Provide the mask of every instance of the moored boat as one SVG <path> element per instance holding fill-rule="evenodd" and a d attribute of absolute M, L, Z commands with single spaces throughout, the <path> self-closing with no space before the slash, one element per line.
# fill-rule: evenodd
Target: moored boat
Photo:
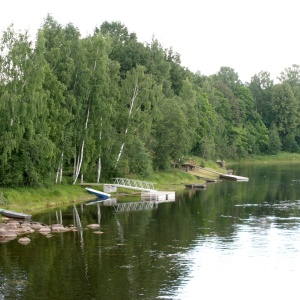
<path fill-rule="evenodd" d="M 99 199 L 103 200 L 107 199 L 111 197 L 111 194 L 105 193 L 94 189 L 88 188 L 86 188 L 87 191 L 92 194 L 97 196 Z"/>
<path fill-rule="evenodd" d="M 207 185 L 205 184 L 195 183 L 197 184 L 185 184 L 186 188 L 191 188 L 193 189 L 198 188 L 203 189 L 207 187 Z"/>
<path fill-rule="evenodd" d="M 0 213 L 4 216 L 9 218 L 20 219 L 24 219 L 28 220 L 31 219 L 31 215 L 17 212 L 12 211 L 3 209 L 1 211 L 0 209 Z"/>

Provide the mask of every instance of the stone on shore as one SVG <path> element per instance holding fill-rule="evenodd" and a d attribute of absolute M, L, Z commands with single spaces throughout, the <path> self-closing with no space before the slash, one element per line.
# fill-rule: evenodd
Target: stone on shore
<path fill-rule="evenodd" d="M 18 241 L 20 244 L 25 245 L 29 244 L 31 241 L 28 237 L 22 237 L 24 238 L 20 238 Z"/>

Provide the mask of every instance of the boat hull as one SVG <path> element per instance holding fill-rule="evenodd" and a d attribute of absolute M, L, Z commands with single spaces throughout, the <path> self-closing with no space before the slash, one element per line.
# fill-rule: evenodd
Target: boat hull
<path fill-rule="evenodd" d="M 105 193 L 94 189 L 88 188 L 85 189 L 89 192 L 89 193 L 94 195 L 98 197 L 96 198 L 102 199 L 100 200 L 105 200 L 111 197 L 111 194 Z"/>
<path fill-rule="evenodd" d="M 24 219 L 28 220 L 31 219 L 31 215 L 26 214 L 22 213 L 20 213 L 8 210 L 1 210 L 0 213 L 4 216 L 9 218 L 20 219 Z"/>

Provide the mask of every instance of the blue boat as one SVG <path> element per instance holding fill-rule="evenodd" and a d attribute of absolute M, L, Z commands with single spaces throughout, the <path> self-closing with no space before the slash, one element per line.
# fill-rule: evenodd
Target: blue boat
<path fill-rule="evenodd" d="M 98 197 L 99 199 L 104 200 L 105 200 L 111 197 L 111 194 L 105 193 L 94 189 L 88 188 L 86 188 L 87 191 L 92 194 Z"/>

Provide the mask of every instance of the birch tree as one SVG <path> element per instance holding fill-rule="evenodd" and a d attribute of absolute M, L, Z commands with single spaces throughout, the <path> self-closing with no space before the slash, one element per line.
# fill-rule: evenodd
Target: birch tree
<path fill-rule="evenodd" d="M 155 110 L 157 100 L 160 94 L 160 88 L 155 85 L 153 80 L 150 75 L 145 74 L 145 67 L 139 66 L 128 73 L 122 83 L 121 104 L 120 125 L 119 123 L 121 133 L 120 138 L 121 142 L 114 168 L 116 169 L 122 156 L 128 135 L 140 135 L 142 136 L 149 132 L 152 124 L 153 113 Z"/>
<path fill-rule="evenodd" d="M 70 161 L 72 132 L 72 124 L 71 122 L 74 118 L 74 109 L 76 106 L 74 93 L 75 61 L 80 60 L 80 35 L 78 30 L 70 23 L 64 28 L 54 20 L 51 16 L 48 15 L 42 27 L 39 31 L 45 40 L 45 55 L 49 68 L 47 68 L 47 79 L 44 84 L 44 88 L 50 97 L 48 103 L 50 112 L 48 117 L 48 121 L 50 130 L 50 136 L 57 149 L 55 161 L 52 163 L 56 165 L 56 170 L 55 183 L 61 183 L 63 176 L 63 170 L 66 162 Z"/>
<path fill-rule="evenodd" d="M 100 33 L 93 36 L 86 38 L 84 42 L 85 51 L 84 66 L 85 75 L 82 79 L 85 87 L 84 92 L 80 97 L 84 97 L 82 100 L 83 106 L 82 106 L 85 118 L 84 123 L 84 127 L 81 131 L 80 141 L 81 145 L 74 161 L 74 177 L 73 184 L 75 184 L 82 169 L 86 141 L 92 141 L 88 148 L 90 154 L 85 156 L 85 167 L 87 170 L 89 163 L 93 160 L 93 155 L 92 151 L 95 147 L 96 133 L 98 136 L 98 141 L 102 142 L 103 126 L 102 127 L 103 118 L 107 114 L 105 102 L 109 89 L 109 62 L 108 55 L 110 44 Z M 101 160 L 100 153 L 98 152 L 98 175 L 100 179 Z M 93 125 L 89 128 L 90 123 Z"/>

